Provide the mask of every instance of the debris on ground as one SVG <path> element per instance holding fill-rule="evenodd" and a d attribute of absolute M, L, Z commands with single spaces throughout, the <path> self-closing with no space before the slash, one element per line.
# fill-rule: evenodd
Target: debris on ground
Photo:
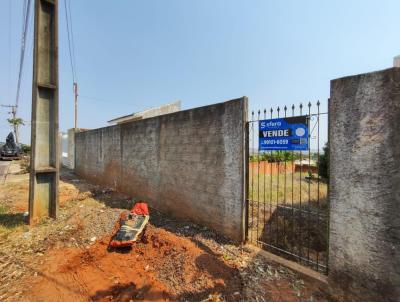
<path fill-rule="evenodd" d="M 295 273 L 278 265 L 266 261 L 262 256 L 235 244 L 228 239 L 207 228 L 190 223 L 176 220 L 153 209 L 142 240 L 134 244 L 131 250 L 107 251 L 110 235 L 123 209 L 131 209 L 135 201 L 123 194 L 96 186 L 87 183 L 70 172 L 62 171 L 60 185 L 60 207 L 59 216 L 56 220 L 44 219 L 33 228 L 25 225 L 23 213 L 27 211 L 28 189 L 28 180 L 2 185 L 0 192 L 0 301 L 188 301 L 281 301 L 296 302 L 309 301 L 322 302 L 331 301 L 318 285 L 303 279 Z"/>
<path fill-rule="evenodd" d="M 143 202 L 137 202 L 134 206 L 130 212 L 125 211 L 121 214 L 115 233 L 111 238 L 109 245 L 110 248 L 123 248 L 130 247 L 139 239 L 143 232 L 149 220 L 149 214 L 148 205 Z"/>

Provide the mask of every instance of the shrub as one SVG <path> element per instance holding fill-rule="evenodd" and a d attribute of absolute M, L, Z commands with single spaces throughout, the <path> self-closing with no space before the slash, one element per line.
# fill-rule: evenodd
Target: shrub
<path fill-rule="evenodd" d="M 329 149 L 328 144 L 326 144 L 323 149 L 323 154 L 320 155 L 319 161 L 318 163 L 319 175 L 323 178 L 329 179 Z"/>
<path fill-rule="evenodd" d="M 29 173 L 30 171 L 30 157 L 28 156 L 23 156 L 20 162 L 21 172 L 21 174 Z"/>
<path fill-rule="evenodd" d="M 31 150 L 31 146 L 30 145 L 22 144 L 21 147 L 21 151 L 25 154 L 31 153 L 30 152 Z"/>

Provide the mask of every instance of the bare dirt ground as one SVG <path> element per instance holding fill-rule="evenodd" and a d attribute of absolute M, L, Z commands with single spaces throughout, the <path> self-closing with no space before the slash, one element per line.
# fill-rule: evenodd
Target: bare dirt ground
<path fill-rule="evenodd" d="M 117 192 L 89 184 L 67 171 L 63 171 L 60 183 L 60 209 L 58 220 L 45 219 L 35 226 L 30 227 L 25 223 L 28 204 L 28 177 L 16 169 L 13 161 L 14 167 L 5 184 L 0 184 L 0 301 L 286 301 L 333 301 L 323 288 L 309 280 L 304 280 L 288 269 L 266 261 L 263 257 L 235 244 L 206 228 L 189 223 L 174 220 L 151 208 L 151 219 L 142 240 L 131 249 L 118 252 L 107 250 L 110 234 L 122 210 L 131 208 L 135 200 Z"/>

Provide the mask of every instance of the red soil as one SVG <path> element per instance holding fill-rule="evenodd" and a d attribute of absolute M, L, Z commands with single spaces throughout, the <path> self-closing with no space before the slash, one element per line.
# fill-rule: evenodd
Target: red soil
<path fill-rule="evenodd" d="M 291 162 L 272 162 L 272 163 L 265 161 L 261 161 L 259 162 L 249 162 L 249 171 L 250 175 L 266 174 L 267 175 L 274 175 L 286 173 L 295 173 L 299 172 L 308 173 L 308 171 L 317 174 L 318 172 L 318 167 L 314 166 L 302 165 L 303 166 L 297 165 Z"/>
<path fill-rule="evenodd" d="M 42 271 L 30 292 L 30 301 L 133 301 L 137 300 L 152 301 L 178 301 L 182 300 L 197 301 L 207 298 L 211 294 L 220 294 L 228 301 L 238 301 L 240 296 L 241 284 L 237 269 L 229 264 L 206 248 L 202 249 L 186 238 L 179 237 L 167 231 L 148 226 L 143 241 L 134 246 L 132 250 L 124 252 L 110 252 L 106 250 L 110 238 L 104 238 L 85 250 L 74 248 L 53 251 L 49 256 Z"/>
<path fill-rule="evenodd" d="M 293 165 L 291 162 L 287 162 L 286 165 L 283 162 L 279 163 L 275 162 L 271 163 L 266 161 L 261 161 L 259 162 L 250 162 L 249 165 L 250 174 L 254 175 L 263 174 L 272 175 L 270 174 L 275 175 L 279 173 L 284 173 L 286 169 L 287 174 L 288 173 L 292 173 L 293 171 Z"/>

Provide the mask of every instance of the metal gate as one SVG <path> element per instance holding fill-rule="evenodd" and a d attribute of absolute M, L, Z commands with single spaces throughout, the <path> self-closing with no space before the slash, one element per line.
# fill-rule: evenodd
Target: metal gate
<path fill-rule="evenodd" d="M 269 251 L 312 268 L 326 274 L 328 270 L 328 228 L 329 222 L 328 177 L 328 158 L 329 154 L 328 139 L 328 113 L 320 109 L 328 107 L 318 101 L 313 106 L 311 102 L 304 106 L 303 105 L 280 108 L 265 110 L 251 113 L 251 119 L 248 123 L 248 132 L 247 209 L 247 240 Z M 259 123 L 263 120 L 297 116 L 306 116 L 308 131 L 308 151 L 259 151 Z"/>

